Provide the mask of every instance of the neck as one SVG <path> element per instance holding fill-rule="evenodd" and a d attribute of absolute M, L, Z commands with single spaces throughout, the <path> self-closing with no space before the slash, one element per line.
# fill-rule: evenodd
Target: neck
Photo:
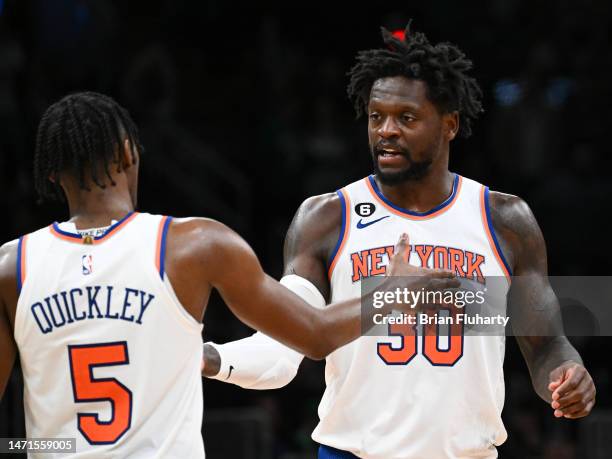
<path fill-rule="evenodd" d="M 425 212 L 432 209 L 446 200 L 450 195 L 452 191 L 454 176 L 448 169 L 447 164 L 443 164 L 439 167 L 434 163 L 427 175 L 418 180 L 409 180 L 394 186 L 384 185 L 377 176 L 376 181 L 383 195 L 394 204 L 405 209 L 417 212 Z"/>
<path fill-rule="evenodd" d="M 80 190 L 75 196 L 69 196 L 68 200 L 70 215 L 70 221 L 74 223 L 78 229 L 101 227 L 110 225 L 112 220 L 119 220 L 134 209 L 134 205 L 128 191 L 117 190 L 116 187 L 107 186 L 105 190 L 92 185 L 91 191 Z"/>

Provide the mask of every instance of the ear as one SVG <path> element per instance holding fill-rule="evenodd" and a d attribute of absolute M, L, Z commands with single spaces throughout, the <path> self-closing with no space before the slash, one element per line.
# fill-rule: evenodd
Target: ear
<path fill-rule="evenodd" d="M 457 111 L 452 111 L 454 112 L 448 113 L 443 115 L 443 125 L 444 133 L 449 142 L 456 137 L 459 129 L 459 115 Z"/>
<path fill-rule="evenodd" d="M 123 148 L 121 154 L 121 165 L 124 170 L 136 164 L 138 159 L 138 153 L 136 149 L 135 154 L 132 154 L 132 149 L 130 145 L 129 139 L 125 138 L 123 145 Z"/>

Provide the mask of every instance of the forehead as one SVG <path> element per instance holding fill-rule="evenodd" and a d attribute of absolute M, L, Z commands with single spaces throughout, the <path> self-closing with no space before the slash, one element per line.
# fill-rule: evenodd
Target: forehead
<path fill-rule="evenodd" d="M 423 107 L 431 104 L 427 98 L 427 84 L 421 80 L 411 79 L 401 76 L 379 78 L 375 81 L 371 89 L 369 101 L 370 105 L 409 105 L 417 107 Z"/>

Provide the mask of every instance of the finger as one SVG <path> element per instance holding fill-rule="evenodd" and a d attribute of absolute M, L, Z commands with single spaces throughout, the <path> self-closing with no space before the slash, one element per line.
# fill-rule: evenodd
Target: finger
<path fill-rule="evenodd" d="M 556 409 L 564 410 L 564 408 L 582 399 L 589 399 L 595 396 L 595 390 L 591 380 L 584 377 L 576 389 L 565 394 L 552 402 L 551 406 Z"/>
<path fill-rule="evenodd" d="M 595 403 L 595 400 L 590 400 L 586 405 L 584 409 L 578 412 L 574 413 L 572 413 L 564 414 L 564 417 L 570 419 L 575 419 L 580 418 L 586 416 L 591 412 L 593 407 Z"/>
<path fill-rule="evenodd" d="M 561 410 L 555 410 L 555 413 L 560 413 L 560 416 L 556 416 L 559 417 L 574 416 L 585 411 L 588 402 L 582 401 L 572 404 Z"/>
<path fill-rule="evenodd" d="M 444 290 L 456 288 L 460 286 L 460 281 L 455 277 L 451 278 L 438 278 L 430 279 L 427 286 L 427 289 L 432 290 Z"/>
<path fill-rule="evenodd" d="M 549 380 L 550 382 L 548 387 L 551 392 L 555 390 L 560 386 L 564 379 L 566 367 L 559 367 L 551 371 L 549 375 Z"/>
<path fill-rule="evenodd" d="M 562 380 L 560 379 L 558 380 L 553 381 L 548 385 L 548 389 L 552 392 L 553 392 L 559 387 L 562 382 Z"/>
<path fill-rule="evenodd" d="M 428 275 L 429 275 L 434 278 L 456 278 L 456 276 L 455 272 L 450 270 L 444 269 L 428 269 Z"/>
<path fill-rule="evenodd" d="M 565 373 L 565 379 L 559 387 L 557 387 L 553 393 L 553 399 L 558 399 L 566 393 L 575 389 L 586 374 L 585 370 L 581 367 L 575 367 L 568 369 Z"/>
<path fill-rule="evenodd" d="M 395 247 L 394 254 L 401 256 L 403 261 L 407 264 L 410 250 L 409 237 L 407 233 L 402 233 L 400 237 L 398 242 Z"/>
<path fill-rule="evenodd" d="M 562 411 L 566 409 L 567 407 L 572 405 L 580 401 L 583 397 L 583 393 L 579 391 L 573 391 L 566 394 L 562 397 L 558 399 L 552 401 L 551 406 L 553 409 L 557 409 Z"/>

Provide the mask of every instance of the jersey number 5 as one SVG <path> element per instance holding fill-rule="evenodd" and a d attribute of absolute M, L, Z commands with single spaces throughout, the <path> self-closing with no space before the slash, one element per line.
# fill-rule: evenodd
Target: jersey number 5
<path fill-rule="evenodd" d="M 78 413 L 77 425 L 80 432 L 90 444 L 112 444 L 121 438 L 129 429 L 131 425 L 132 405 L 132 392 L 115 378 L 94 378 L 93 372 L 94 368 L 129 364 L 127 341 L 81 345 L 69 345 L 68 350 L 74 399 L 76 403 L 99 402 L 111 402 L 111 418 L 107 421 L 100 421 L 98 413 Z"/>
<path fill-rule="evenodd" d="M 428 323 L 423 326 L 423 337 L 422 352 L 425 358 L 434 366 L 454 366 L 463 355 L 464 335 L 464 323 L 459 324 L 454 320 L 448 333 L 448 345 L 446 349 L 442 349 L 439 344 L 439 331 L 435 323 Z M 389 324 L 389 336 L 399 336 L 401 340 L 400 345 L 395 347 L 390 343 L 377 343 L 377 352 L 380 358 L 388 365 L 406 365 L 417 355 L 417 338 L 416 325 L 400 324 Z"/>

